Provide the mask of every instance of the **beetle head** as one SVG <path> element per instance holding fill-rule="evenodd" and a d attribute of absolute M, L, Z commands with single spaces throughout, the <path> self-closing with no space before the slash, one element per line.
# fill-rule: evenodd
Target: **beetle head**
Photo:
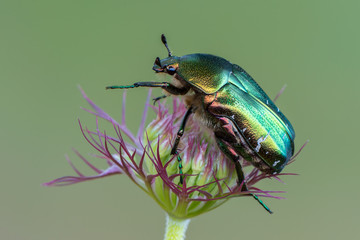
<path fill-rule="evenodd" d="M 153 70 L 157 73 L 166 73 L 170 75 L 174 75 L 176 72 L 176 71 L 178 68 L 180 58 L 175 56 L 170 56 L 170 57 L 163 59 L 159 60 L 161 59 L 158 57 L 156 58 L 154 63 Z"/>
<path fill-rule="evenodd" d="M 180 58 L 176 56 L 172 56 L 172 54 L 167 44 L 167 42 L 166 38 L 163 33 L 161 36 L 161 38 L 162 42 L 165 46 L 168 52 L 168 58 L 162 59 L 162 60 L 158 57 L 156 58 L 154 63 L 153 70 L 158 73 L 166 73 L 170 75 L 174 75 L 175 74 L 178 67 Z"/>

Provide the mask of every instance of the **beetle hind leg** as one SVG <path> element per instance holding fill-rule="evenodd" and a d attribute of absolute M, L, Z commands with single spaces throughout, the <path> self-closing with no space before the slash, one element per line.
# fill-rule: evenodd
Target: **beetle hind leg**
<path fill-rule="evenodd" d="M 228 158 L 232 160 L 235 165 L 235 169 L 237 174 L 238 180 L 238 185 L 242 185 L 241 191 L 244 192 L 248 191 L 248 188 L 247 188 L 243 170 L 240 161 L 240 157 L 235 151 L 229 143 L 216 135 L 216 132 L 215 134 L 217 143 L 220 149 Z M 273 213 L 261 199 L 255 194 L 251 193 L 249 193 L 263 208 L 271 214 Z"/>
<path fill-rule="evenodd" d="M 221 151 L 229 158 L 230 158 L 235 165 L 235 170 L 237 174 L 238 180 L 237 179 L 238 185 L 241 185 L 242 183 L 242 187 L 241 191 L 248 191 L 247 187 L 244 180 L 246 180 L 245 179 L 241 164 L 240 163 L 240 158 L 239 156 L 232 148 L 227 142 L 218 137 L 216 137 L 216 141 Z"/>

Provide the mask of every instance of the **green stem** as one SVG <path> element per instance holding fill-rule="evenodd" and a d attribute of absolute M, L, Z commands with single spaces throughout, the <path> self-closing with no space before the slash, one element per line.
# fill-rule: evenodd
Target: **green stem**
<path fill-rule="evenodd" d="M 166 223 L 165 236 L 164 240 L 184 240 L 185 238 L 185 233 L 190 222 L 190 219 L 180 219 L 174 218 L 168 215 L 166 215 Z"/>

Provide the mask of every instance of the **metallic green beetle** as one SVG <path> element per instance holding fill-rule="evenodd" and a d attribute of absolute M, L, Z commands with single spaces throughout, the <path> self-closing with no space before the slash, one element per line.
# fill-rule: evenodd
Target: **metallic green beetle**
<path fill-rule="evenodd" d="M 188 109 L 184 117 L 171 153 L 178 155 L 180 174 L 182 173 L 181 159 L 178 154 L 177 149 L 180 139 L 183 134 L 188 117 L 193 113 L 209 128 L 213 131 L 218 145 L 222 152 L 234 162 L 238 177 L 238 183 L 241 184 L 245 179 L 239 159 L 243 158 L 265 173 L 274 174 L 281 172 L 294 153 L 294 142 L 295 134 L 292 125 L 250 75 L 237 65 L 217 56 L 206 54 L 191 54 L 180 57 L 172 56 L 167 44 L 166 37 L 162 35 L 162 41 L 168 51 L 168 58 L 162 59 L 156 58 L 153 68 L 156 73 L 167 73 L 173 77 L 173 83 L 163 82 L 139 82 L 129 86 L 111 86 L 107 89 L 122 88 L 149 87 L 160 87 L 170 95 L 184 95 L 184 99 Z M 251 194 L 263 207 L 271 213 L 270 209 L 255 195 Z M 242 187 L 242 191 L 247 191 L 246 182 Z M 162 96 L 153 100 L 156 101 L 167 96 Z M 182 174 L 179 182 L 182 182 Z"/>

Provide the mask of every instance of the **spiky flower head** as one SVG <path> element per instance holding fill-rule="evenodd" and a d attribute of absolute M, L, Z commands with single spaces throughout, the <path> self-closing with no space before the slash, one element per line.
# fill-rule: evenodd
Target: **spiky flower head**
<path fill-rule="evenodd" d="M 152 197 L 171 217 L 178 219 L 188 219 L 211 210 L 222 204 L 230 198 L 235 197 L 249 196 L 254 193 L 261 197 L 282 198 L 273 194 L 281 191 L 266 191 L 256 188 L 255 184 L 264 178 L 274 178 L 278 180 L 280 175 L 293 175 L 291 174 L 283 174 L 269 175 L 261 172 L 245 161 L 240 162 L 246 171 L 245 180 L 248 188 L 248 192 L 242 192 L 237 180 L 237 176 L 234 169 L 234 165 L 218 148 L 211 132 L 204 128 L 196 121 L 190 117 L 179 147 L 179 153 L 182 159 L 184 181 L 181 185 L 179 181 L 180 175 L 176 156 L 170 154 L 171 148 L 186 110 L 185 106 L 179 98 L 172 98 L 172 112 L 165 104 L 159 103 L 156 107 L 149 104 L 151 90 L 149 92 L 140 126 L 136 135 L 129 130 L 125 121 L 125 92 L 123 97 L 122 118 L 120 124 L 90 100 L 82 90 L 83 96 L 90 105 L 93 110 L 84 109 L 96 117 L 96 129 L 92 131 L 86 128 L 79 122 L 81 130 L 85 138 L 99 153 L 97 157 L 106 160 L 108 165 L 108 169 L 99 169 L 92 164 L 77 151 L 76 153 L 96 174 L 91 176 L 85 176 L 68 160 L 77 175 L 61 177 L 45 184 L 47 186 L 62 186 L 100 178 L 116 174 L 125 174 L 139 187 Z M 105 120 L 112 124 L 115 135 L 111 136 L 100 130 L 99 119 Z M 156 118 L 145 128 L 146 115 L 150 107 L 156 114 Z M 125 135 L 127 140 L 123 140 Z"/>

